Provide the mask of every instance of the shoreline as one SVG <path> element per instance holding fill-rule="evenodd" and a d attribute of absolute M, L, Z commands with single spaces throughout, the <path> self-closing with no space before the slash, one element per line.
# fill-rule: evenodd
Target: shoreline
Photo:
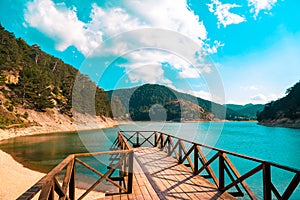
<path fill-rule="evenodd" d="M 265 123 L 257 123 L 260 125 L 268 127 L 274 127 L 283 128 L 296 129 L 300 129 L 300 125 L 299 123 L 291 124 L 281 124 L 267 123 L 263 122 Z"/>
<path fill-rule="evenodd" d="M 77 125 L 73 124 L 69 124 L 66 126 L 58 126 L 54 127 L 48 126 L 32 126 L 24 128 L 1 129 L 0 130 L 0 141 L 7 140 L 13 138 L 26 136 L 37 135 L 47 134 L 62 133 L 71 133 L 80 132 L 91 131 L 100 130 L 117 126 L 121 124 L 125 124 L 129 122 L 123 121 L 117 121 L 113 119 L 109 118 L 105 118 L 105 123 L 104 121 L 100 121 L 100 123 L 82 124 Z"/>
<path fill-rule="evenodd" d="M 285 128 L 300 129 L 300 119 L 290 120 L 292 119 L 286 118 L 281 118 L 277 119 L 269 120 L 271 119 L 265 119 L 257 123 L 260 125 L 266 126 L 269 127 L 278 127 Z"/>
<path fill-rule="evenodd" d="M 14 138 L 30 136 L 39 135 L 43 135 L 54 134 L 59 133 L 57 134 L 64 133 L 71 133 L 82 132 L 95 131 L 104 129 L 108 128 L 112 128 L 118 125 L 117 123 L 116 125 L 104 127 L 102 128 L 94 128 L 88 129 L 90 128 L 85 129 L 81 129 L 65 130 L 60 130 L 46 131 L 36 132 L 26 133 L 24 134 L 23 132 L 17 133 L 14 134 L 16 135 L 8 135 L 8 137 L 1 137 L 0 135 L 0 142 L 6 140 L 8 140 Z"/>
<path fill-rule="evenodd" d="M 25 128 L 20 128 L 4 129 L 6 130 L 0 129 L 0 142 L 4 140 L 8 140 L 8 139 L 26 136 L 37 135 L 42 135 L 60 133 L 74 133 L 78 132 L 95 131 L 104 129 L 108 128 L 112 128 L 122 124 L 128 124 L 136 122 L 150 122 L 148 121 L 129 121 L 123 120 L 119 121 L 119 120 L 110 119 L 110 120 L 111 121 L 106 124 L 99 124 L 102 126 L 96 127 L 93 124 L 89 129 L 87 126 L 76 128 L 68 129 L 70 128 L 66 128 L 52 129 L 50 131 L 48 127 L 38 126 L 33 126 Z M 203 120 L 199 121 L 194 121 L 191 120 L 187 121 L 176 122 L 172 121 L 168 121 L 165 123 L 191 123 L 212 122 L 217 122 L 221 123 L 228 122 L 256 122 L 260 125 L 271 126 L 273 125 L 268 125 L 264 123 L 260 123 L 256 120 L 243 120 L 239 121 L 229 120 L 223 120 L 207 121 Z M 285 127 L 287 128 L 296 128 L 294 127 Z M 279 127 L 283 127 L 285 126 L 277 126 Z M 35 129 L 41 129 L 36 131 Z M 157 122 L 161 122 L 159 121 L 154 121 Z"/>

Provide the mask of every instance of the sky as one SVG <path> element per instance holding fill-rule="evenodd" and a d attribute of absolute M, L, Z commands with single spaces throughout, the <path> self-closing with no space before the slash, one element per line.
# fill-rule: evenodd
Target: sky
<path fill-rule="evenodd" d="M 70 0 L 66 1 L 58 0 L 0 0 L 0 21 L 4 28 L 27 41 L 30 45 L 37 44 L 46 52 L 59 58 L 88 75 L 103 88 L 107 90 L 137 86 L 146 83 L 155 83 L 165 85 L 177 90 L 221 103 L 245 104 L 250 103 L 266 103 L 284 96 L 286 90 L 300 80 L 300 13 L 298 9 L 300 4 L 298 0 L 182 0 L 112 0 Z"/>

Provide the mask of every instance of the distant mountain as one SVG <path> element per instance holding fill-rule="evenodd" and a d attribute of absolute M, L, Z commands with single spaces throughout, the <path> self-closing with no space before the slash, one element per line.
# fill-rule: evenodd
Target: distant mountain
<path fill-rule="evenodd" d="M 249 119 L 256 120 L 257 118 L 257 113 L 263 110 L 265 106 L 264 104 L 249 104 L 243 105 L 229 104 L 225 104 L 226 107 L 235 111 L 239 113 L 239 115 L 244 116 Z"/>
<path fill-rule="evenodd" d="M 260 124 L 271 126 L 280 126 L 285 127 L 300 128 L 300 81 L 286 91 L 286 96 L 276 101 L 273 101 L 269 103 L 265 106 L 264 110 L 259 113 L 258 112 L 257 118 Z"/>
<path fill-rule="evenodd" d="M 39 46 L 35 44 L 31 46 L 26 43 L 22 38 L 15 38 L 14 34 L 7 31 L 0 25 L 0 128 L 5 128 L 13 126 L 25 126 L 29 114 L 23 109 L 38 112 L 46 112 L 50 109 L 56 109 L 61 114 L 72 116 L 72 110 L 75 106 L 77 111 L 81 113 L 88 113 L 96 109 L 97 116 L 111 116 L 110 103 L 106 93 L 93 82 L 86 75 L 80 74 L 78 70 L 59 59 L 52 56 L 42 51 Z M 95 96 L 90 98 L 95 98 L 95 105 L 80 104 L 90 95 L 89 89 L 95 90 Z M 73 87 L 76 76 L 82 87 L 74 89 Z M 78 99 L 77 104 L 73 106 L 72 97 L 74 93 Z"/>
<path fill-rule="evenodd" d="M 167 112 L 160 115 L 165 115 L 166 119 L 171 121 L 202 120 L 248 120 L 248 118 L 231 109 L 219 104 L 187 94 L 179 92 L 165 86 L 154 84 L 146 84 L 141 86 L 127 89 L 120 89 L 107 91 L 108 96 L 113 101 L 117 99 L 118 105 L 121 103 L 124 110 L 123 116 L 130 115 L 131 119 L 144 121 L 149 120 L 151 116 L 156 116 L 155 112 Z"/>

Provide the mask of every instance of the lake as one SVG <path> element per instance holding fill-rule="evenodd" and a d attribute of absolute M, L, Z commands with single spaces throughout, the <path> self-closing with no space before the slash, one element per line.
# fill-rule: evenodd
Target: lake
<path fill-rule="evenodd" d="M 257 122 L 212 122 L 190 123 L 169 123 L 147 122 L 139 122 L 127 125 L 123 125 L 113 128 L 75 133 L 59 133 L 29 136 L 14 138 L 0 142 L 0 149 L 10 154 L 19 162 L 28 168 L 46 173 L 50 170 L 69 154 L 73 153 L 77 153 L 101 151 L 107 151 L 117 136 L 117 130 L 154 130 L 168 133 L 176 136 L 219 148 L 257 158 L 277 163 L 298 169 L 300 169 L 300 129 L 292 129 L 276 127 L 268 127 L 257 125 Z M 279 191 L 282 191 L 287 183 L 291 179 L 290 175 L 275 170 L 273 180 Z M 249 179 L 250 183 L 258 194 L 262 193 L 262 188 L 258 186 L 260 183 L 254 176 L 253 180 Z M 235 163 L 238 170 L 246 171 L 249 164 L 241 162 L 242 163 Z M 300 190 L 299 185 L 296 192 L 291 199 L 300 199 Z M 211 152 L 206 152 L 208 156 Z"/>

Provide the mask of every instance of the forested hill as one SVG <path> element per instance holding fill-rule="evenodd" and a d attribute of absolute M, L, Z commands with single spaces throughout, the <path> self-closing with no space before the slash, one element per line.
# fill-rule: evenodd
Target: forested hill
<path fill-rule="evenodd" d="M 22 38 L 15 38 L 14 34 L 7 31 L 0 25 L 0 112 L 0 128 L 15 124 L 19 124 L 26 120 L 28 114 L 18 112 L 18 107 L 34 110 L 38 112 L 44 112 L 48 109 L 53 108 L 57 108 L 60 113 L 71 116 L 73 84 L 76 76 L 80 76 L 82 85 L 86 88 L 96 87 L 96 105 L 91 105 L 91 107 L 78 107 L 77 111 L 84 113 L 96 108 L 97 115 L 107 116 L 111 116 L 110 104 L 106 93 L 94 83 L 86 75 L 78 74 L 78 70 L 59 59 L 52 56 L 42 51 L 39 46 L 35 44 L 31 46 L 26 43 Z M 86 90 L 78 91 L 77 97 L 84 99 Z"/>
<path fill-rule="evenodd" d="M 287 90 L 287 95 L 279 100 L 270 102 L 271 103 L 266 104 L 264 109 L 262 112 L 258 113 L 257 118 L 260 124 L 262 124 L 270 126 L 279 126 L 296 128 L 300 128 L 300 81 L 297 83 L 292 87 Z"/>
<path fill-rule="evenodd" d="M 159 113 L 164 110 L 166 117 L 166 119 L 171 121 L 198 120 L 221 120 L 225 119 L 230 120 L 248 120 L 248 118 L 231 109 L 226 109 L 226 107 L 222 105 L 200 98 L 187 94 L 179 92 L 165 86 L 154 84 L 146 84 L 139 87 L 107 91 L 108 95 L 112 100 L 112 109 L 115 117 L 129 116 L 134 120 L 149 120 L 151 115 L 155 117 L 164 114 L 164 113 Z M 163 108 L 159 109 L 160 104 Z"/>
<path fill-rule="evenodd" d="M 254 104 L 248 103 L 250 104 L 243 105 L 229 104 L 225 104 L 226 107 L 235 111 L 241 115 L 242 115 L 251 120 L 256 120 L 257 118 L 257 113 L 262 111 L 263 110 L 265 105 L 263 104 Z"/>

